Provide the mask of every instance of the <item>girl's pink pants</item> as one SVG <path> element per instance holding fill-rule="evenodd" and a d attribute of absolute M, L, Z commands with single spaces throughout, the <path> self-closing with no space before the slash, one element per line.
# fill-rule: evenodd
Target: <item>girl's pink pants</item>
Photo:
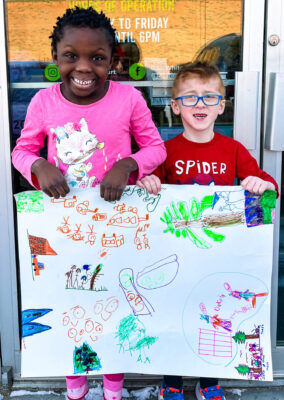
<path fill-rule="evenodd" d="M 66 376 L 67 392 L 67 396 L 69 400 L 81 400 L 85 397 L 89 390 L 86 376 Z M 123 386 L 124 374 L 105 374 L 103 377 L 103 382 L 105 388 L 114 392 L 117 392 L 122 389 Z"/>

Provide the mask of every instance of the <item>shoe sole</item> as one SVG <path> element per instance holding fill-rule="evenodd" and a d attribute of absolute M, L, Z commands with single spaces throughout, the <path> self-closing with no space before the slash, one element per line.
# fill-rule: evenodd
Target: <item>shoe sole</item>
<path fill-rule="evenodd" d="M 195 393 L 197 400 L 203 400 L 203 398 L 200 393 L 199 390 L 200 385 L 201 384 L 197 383 L 195 389 Z"/>

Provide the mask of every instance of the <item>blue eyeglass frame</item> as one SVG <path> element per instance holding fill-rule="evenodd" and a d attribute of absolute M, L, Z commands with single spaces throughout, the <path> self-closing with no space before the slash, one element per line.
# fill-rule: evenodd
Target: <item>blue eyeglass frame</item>
<path fill-rule="evenodd" d="M 180 96 L 173 99 L 176 100 L 180 99 L 183 106 L 188 107 L 193 107 L 197 105 L 199 101 L 199 100 L 203 100 L 202 101 L 205 106 L 214 106 L 219 105 L 220 101 L 221 100 L 223 96 L 218 94 L 206 94 L 208 95 L 200 96 L 194 95 L 190 95 Z M 218 97 L 218 101 L 217 104 L 211 105 L 206 104 L 204 101 L 204 97 L 214 97 Z M 183 98 L 187 98 L 190 97 L 196 97 L 197 99 L 196 103 L 192 105 L 185 105 L 183 102 Z"/>

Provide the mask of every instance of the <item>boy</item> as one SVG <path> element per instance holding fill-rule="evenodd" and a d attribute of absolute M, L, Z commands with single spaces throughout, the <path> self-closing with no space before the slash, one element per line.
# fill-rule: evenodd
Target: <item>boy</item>
<path fill-rule="evenodd" d="M 213 131 L 215 121 L 225 110 L 225 90 L 222 79 L 216 66 L 203 63 L 189 63 L 182 66 L 177 74 L 173 85 L 171 105 L 174 114 L 181 116 L 184 132 L 165 143 L 167 151 L 167 159 L 152 175 L 144 177 L 136 184 L 147 189 L 149 193 L 157 194 L 161 189 L 161 183 L 174 184 L 199 184 L 234 185 L 235 178 L 241 179 L 242 188 L 256 194 L 261 194 L 266 190 L 278 190 L 277 184 L 273 178 L 259 168 L 256 161 L 242 145 L 233 139 L 221 135 Z M 196 388 L 196 396 L 198 400 L 225 400 L 224 394 L 216 378 L 201 378 Z M 160 400 L 183 400 L 182 377 L 176 376 L 165 376 L 160 393 Z"/>

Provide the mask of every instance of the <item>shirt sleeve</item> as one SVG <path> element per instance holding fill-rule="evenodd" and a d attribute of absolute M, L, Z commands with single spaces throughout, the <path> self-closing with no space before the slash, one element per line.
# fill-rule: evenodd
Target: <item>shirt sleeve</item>
<path fill-rule="evenodd" d="M 40 158 L 40 151 L 44 146 L 44 142 L 46 134 L 43 124 L 43 117 L 40 96 L 38 92 L 33 98 L 28 108 L 24 126 L 21 132 L 21 136 L 17 141 L 16 145 L 12 153 L 12 162 L 14 166 L 29 182 L 33 186 L 38 189 L 40 189 L 36 177 L 31 172 L 31 166 L 36 160 Z"/>
<path fill-rule="evenodd" d="M 248 150 L 240 143 L 238 142 L 237 156 L 236 175 L 238 179 L 242 180 L 249 176 L 255 176 L 260 178 L 273 184 L 277 193 L 277 198 L 279 195 L 279 191 L 278 186 L 276 182 L 273 177 L 261 169 L 259 167 L 257 162 L 254 157 L 252 157 Z"/>
<path fill-rule="evenodd" d="M 154 170 L 153 174 L 157 176 L 160 180 L 162 184 L 165 183 L 167 183 L 166 178 L 165 166 L 165 162 L 163 162 L 159 167 Z"/>
<path fill-rule="evenodd" d="M 139 147 L 139 151 L 131 156 L 138 164 L 138 173 L 137 180 L 152 173 L 166 158 L 166 151 L 165 146 L 155 125 L 152 119 L 151 113 L 147 105 L 140 92 L 137 92 L 137 99 L 134 105 L 130 123 L 131 134 L 133 135 Z"/>

